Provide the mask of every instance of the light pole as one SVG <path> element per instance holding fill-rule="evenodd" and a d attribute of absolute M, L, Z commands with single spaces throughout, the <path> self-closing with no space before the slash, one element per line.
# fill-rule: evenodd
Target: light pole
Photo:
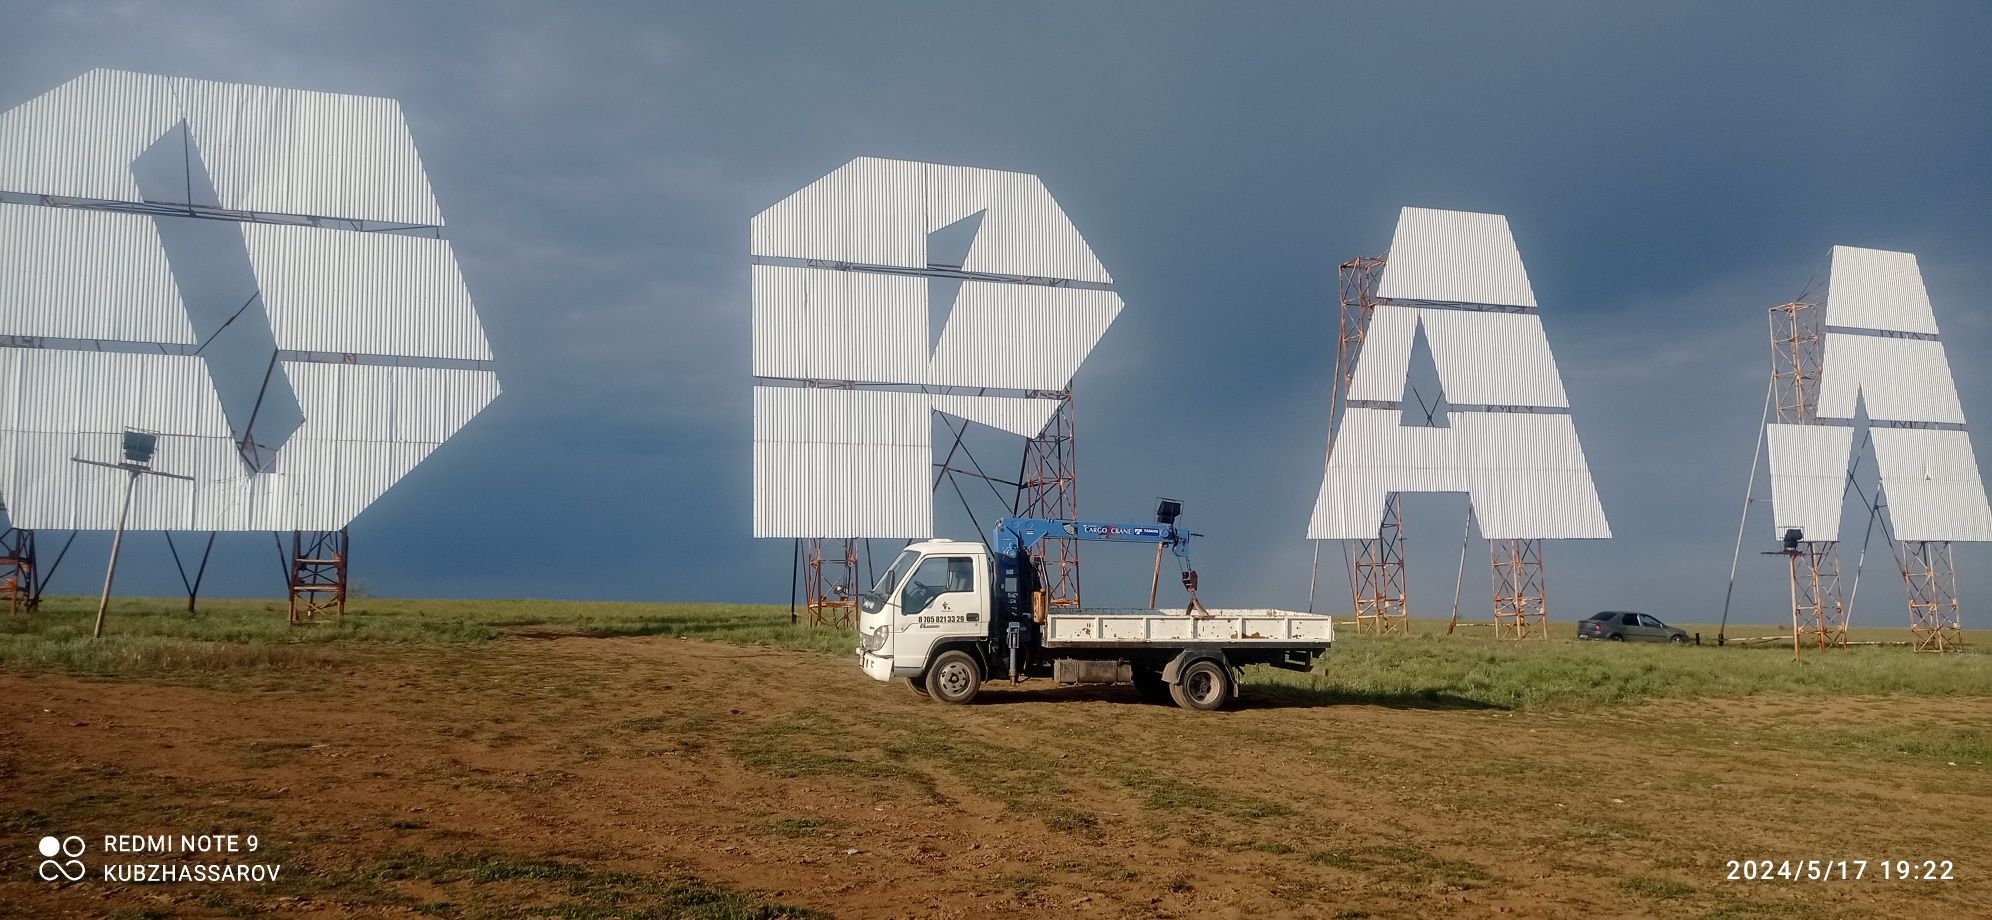
<path fill-rule="evenodd" d="M 123 461 L 114 463 L 72 457 L 73 462 L 122 470 L 128 474 L 123 499 L 111 549 L 107 570 L 93 629 L 93 639 L 102 636 L 108 604 L 121 547 L 122 536 L 126 525 L 136 483 L 142 475 L 152 475 L 192 482 L 192 477 L 151 470 L 150 465 L 157 443 L 157 434 L 128 429 L 122 435 Z"/>

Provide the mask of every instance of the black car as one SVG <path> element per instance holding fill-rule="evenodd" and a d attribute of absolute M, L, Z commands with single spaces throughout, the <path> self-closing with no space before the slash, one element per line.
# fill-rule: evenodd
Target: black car
<path fill-rule="evenodd" d="M 1668 626 L 1652 616 L 1636 612 L 1604 611 L 1578 623 L 1578 638 L 1617 641 L 1649 641 L 1685 644 L 1690 639 L 1684 630 Z"/>

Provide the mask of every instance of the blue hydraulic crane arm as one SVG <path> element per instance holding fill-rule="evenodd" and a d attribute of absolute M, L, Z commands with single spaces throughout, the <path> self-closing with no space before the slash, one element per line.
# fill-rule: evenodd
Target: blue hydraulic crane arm
<path fill-rule="evenodd" d="M 1041 519 L 1006 517 L 999 520 L 993 531 L 992 549 L 998 554 L 1008 556 L 1030 548 L 1043 539 L 1073 539 L 1094 541 L 1168 545 L 1176 555 L 1187 557 L 1190 533 L 1171 524 Z"/>

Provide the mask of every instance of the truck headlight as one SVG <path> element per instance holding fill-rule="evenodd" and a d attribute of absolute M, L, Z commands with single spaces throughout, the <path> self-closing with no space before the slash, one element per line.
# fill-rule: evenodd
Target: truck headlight
<path fill-rule="evenodd" d="M 860 633 L 860 648 L 868 652 L 874 652 L 883 648 L 888 641 L 890 624 L 883 624 L 866 633 Z"/>

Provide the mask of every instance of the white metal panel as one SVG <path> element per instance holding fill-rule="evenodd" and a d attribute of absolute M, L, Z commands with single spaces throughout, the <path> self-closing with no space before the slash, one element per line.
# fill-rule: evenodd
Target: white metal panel
<path fill-rule="evenodd" d="M 861 156 L 763 211 L 751 220 L 751 252 L 755 256 L 815 259 L 864 264 L 919 268 L 927 266 L 926 164 Z"/>
<path fill-rule="evenodd" d="M 1772 485 L 1774 535 L 1781 539 L 1786 529 L 1800 529 L 1808 541 L 1831 541 L 1838 540 L 1853 432 L 1851 426 L 1771 424 L 1765 429 Z"/>
<path fill-rule="evenodd" d="M 1351 400 L 1400 401 L 1405 392 L 1416 329 L 1422 325 L 1440 380 L 1443 397 L 1452 404 L 1565 408 L 1570 405 L 1539 317 L 1532 315 L 1408 307 L 1386 304 L 1375 307 L 1357 361 L 1348 396 Z"/>
<path fill-rule="evenodd" d="M 1939 331 L 1915 255 L 1908 253 L 1840 246 L 1834 246 L 1832 255 L 1825 321 L 1828 325 L 1858 328 L 1935 334 Z"/>
<path fill-rule="evenodd" d="M 1874 420 L 1961 423 L 1965 420 L 1943 345 L 1940 341 L 1829 333 L 1825 337 L 1817 412 L 1821 418 L 1852 418 L 1855 413 L 1857 392 L 1864 397 L 1868 416 Z"/>
<path fill-rule="evenodd" d="M 118 433 L 129 427 L 162 433 L 198 436 L 227 436 L 228 428 L 202 359 L 190 356 L 83 351 L 0 348 L 0 373 L 16 382 L 13 390 L 0 393 L 0 400 L 14 404 L 8 416 L 10 430 L 70 435 L 80 431 Z"/>
<path fill-rule="evenodd" d="M 11 518 L 22 527 L 104 529 L 114 526 L 124 474 L 72 462 L 75 457 L 113 462 L 121 458 L 120 437 L 127 426 L 161 433 L 154 467 L 178 473 L 177 465 L 199 466 L 210 442 L 228 445 L 228 427 L 201 359 L 183 356 L 0 348 L 0 376 L 9 386 L 0 392 L 0 419 L 11 438 L 7 457 L 0 464 L 0 501 L 6 501 Z M 171 487 L 135 492 L 132 525 L 140 530 L 156 519 L 186 526 L 185 488 Z"/>
<path fill-rule="evenodd" d="M 285 479 L 290 488 L 267 497 L 255 508 L 258 530 L 331 530 L 343 527 L 411 470 L 434 449 L 434 445 L 292 438 L 274 461 L 273 472 Z"/>
<path fill-rule="evenodd" d="M 398 104 L 394 100 L 99 70 L 94 70 L 0 116 L 0 190 L 137 202 L 143 200 L 131 171 L 132 162 L 178 122 L 186 120 L 223 208 L 440 226 L 442 218 Z"/>
<path fill-rule="evenodd" d="M 1124 305 L 1117 294 L 1107 291 L 986 282 L 964 282 L 934 351 L 928 382 L 940 385 L 979 386 L 1030 389 L 1063 389 Z"/>
<path fill-rule="evenodd" d="M 1449 422 L 1465 441 L 1469 490 L 1482 534 L 1490 539 L 1603 539 L 1612 536 L 1571 416 L 1562 414 L 1492 413 L 1449 413 Z"/>
<path fill-rule="evenodd" d="M 282 225 L 248 224 L 243 227 L 247 250 L 278 347 L 286 350 L 491 361 L 492 353 L 448 241 L 423 237 Z"/>
<path fill-rule="evenodd" d="M 1992 541 L 1992 513 L 1967 431 L 1949 430 L 1876 428 L 1871 430 L 1890 520 L 1897 539 L 1905 541 Z"/>
<path fill-rule="evenodd" d="M 139 215 L 0 203 L 0 335 L 15 335 L 186 344 L 196 341 L 153 219 Z"/>
<path fill-rule="evenodd" d="M 198 530 L 336 529 L 343 526 L 498 395 L 497 377 L 488 371 L 285 362 L 284 367 L 306 420 L 277 453 L 270 471 L 256 475 L 240 458 L 203 361 L 196 357 L 29 349 L 0 349 L 0 378 L 10 385 L 0 396 L 0 422 L 9 442 L 0 462 L 0 497 L 19 526 L 60 529 L 108 529 L 114 526 L 124 476 L 71 461 L 73 457 L 114 461 L 120 456 L 119 437 L 127 426 L 161 433 L 153 468 L 194 478 L 192 483 L 148 476 L 134 493 L 130 528 Z"/>
<path fill-rule="evenodd" d="M 1111 283 L 1112 279 L 1073 224 L 1036 175 L 976 168 L 927 164 L 927 231 L 933 232 L 980 211 L 986 212 L 961 268 L 971 272 Z"/>
<path fill-rule="evenodd" d="M 402 367 L 287 361 L 281 363 L 305 420 L 292 439 L 440 444 L 454 434 L 500 394 L 496 375 L 489 371 L 450 368 Z"/>
<path fill-rule="evenodd" d="M 143 200 L 131 167 L 133 161 L 179 121 L 181 113 L 166 79 L 150 75 L 97 68 L 0 115 L 0 191 L 67 196 L 130 202 Z"/>
<path fill-rule="evenodd" d="M 1029 438 L 1039 435 L 1060 406 L 1061 401 L 1057 399 L 952 395 L 937 395 L 931 398 L 935 410 Z"/>
<path fill-rule="evenodd" d="M 930 347 L 927 281 L 919 277 L 795 267 L 756 265 L 752 269 L 753 333 L 753 374 L 761 377 L 900 383 L 926 382 Z"/>
<path fill-rule="evenodd" d="M 1380 298 L 1533 307 L 1537 303 L 1505 215 L 1409 208 L 1403 208 L 1376 293 Z"/>
<path fill-rule="evenodd" d="M 1344 414 L 1308 530 L 1309 539 L 1373 539 L 1381 523 L 1384 499 L 1392 492 L 1468 492 L 1483 534 L 1490 539 L 1608 538 L 1611 533 L 1572 422 L 1565 414 L 1448 412 L 1448 428 L 1401 427 L 1396 411 L 1350 407 Z"/>
<path fill-rule="evenodd" d="M 1434 309 L 1419 310 L 1446 400 L 1455 404 L 1568 408 L 1569 403 L 1539 316 L 1533 315 Z"/>
<path fill-rule="evenodd" d="M 927 234 L 976 213 L 987 211 L 962 267 L 967 271 L 1105 283 L 1112 279 L 1037 176 L 978 168 L 859 157 L 757 215 L 750 224 L 753 255 L 915 268 L 928 267 Z"/>
<path fill-rule="evenodd" d="M 1375 308 L 1355 360 L 1348 396 L 1350 400 L 1395 402 L 1402 399 L 1406 389 L 1410 361 L 1420 313 L 1419 309 L 1385 304 Z"/>
<path fill-rule="evenodd" d="M 861 390 L 755 387 L 754 485 L 756 537 L 858 537 L 909 538 L 931 536 L 931 404 L 926 394 Z"/>
<path fill-rule="evenodd" d="M 230 209 L 405 223 L 428 226 L 444 223 L 398 103 L 389 99 L 177 78 L 172 83 L 186 110 L 191 134 L 214 185 L 220 205 Z"/>

